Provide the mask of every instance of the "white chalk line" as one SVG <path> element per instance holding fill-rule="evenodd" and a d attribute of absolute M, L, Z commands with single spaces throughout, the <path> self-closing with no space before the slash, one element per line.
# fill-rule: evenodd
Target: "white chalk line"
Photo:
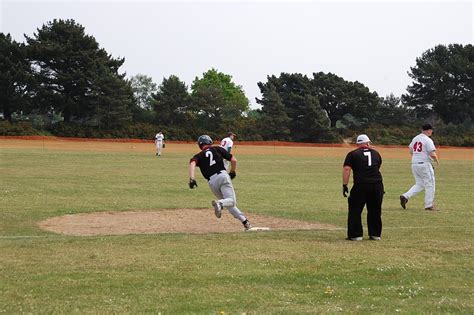
<path fill-rule="evenodd" d="M 0 236 L 0 240 L 30 239 L 43 239 L 50 238 L 54 239 L 67 238 L 84 238 L 84 236 L 64 235 L 17 235 L 15 236 Z M 395 227 L 393 226 L 383 227 L 383 230 L 416 229 L 448 229 L 469 228 L 465 226 L 457 226 L 451 225 L 449 226 L 403 226 Z M 126 235 L 96 235 L 92 236 L 87 237 L 105 237 L 128 236 Z M 338 232 L 346 228 L 336 228 L 338 229 L 326 230 L 322 230 L 314 229 L 314 230 L 330 232 Z M 143 234 L 142 236 L 150 237 L 151 236 L 161 234 L 160 232 L 155 234 Z M 137 236 L 142 234 L 132 234 L 130 235 Z M 294 230 L 297 231 L 309 231 L 307 230 Z M 272 230 L 275 231 L 286 231 L 284 230 Z"/>

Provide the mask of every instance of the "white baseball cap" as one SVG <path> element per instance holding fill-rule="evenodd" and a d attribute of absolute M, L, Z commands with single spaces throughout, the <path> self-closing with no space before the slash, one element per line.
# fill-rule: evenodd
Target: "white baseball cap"
<path fill-rule="evenodd" d="M 358 144 L 367 143 L 371 142 L 371 141 L 367 135 L 366 134 L 362 134 L 358 136 L 356 142 Z"/>

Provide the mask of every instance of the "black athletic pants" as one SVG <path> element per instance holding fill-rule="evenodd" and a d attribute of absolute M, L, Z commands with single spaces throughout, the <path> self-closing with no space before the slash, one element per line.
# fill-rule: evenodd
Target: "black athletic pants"
<path fill-rule="evenodd" d="M 367 218 L 368 232 L 369 236 L 376 236 L 380 237 L 382 229 L 381 210 L 384 192 L 383 182 L 378 183 L 364 184 L 356 184 L 352 187 L 348 201 L 349 206 L 348 217 L 348 238 L 363 237 L 363 231 L 361 219 L 361 216 L 364 206 L 367 205 Z"/>

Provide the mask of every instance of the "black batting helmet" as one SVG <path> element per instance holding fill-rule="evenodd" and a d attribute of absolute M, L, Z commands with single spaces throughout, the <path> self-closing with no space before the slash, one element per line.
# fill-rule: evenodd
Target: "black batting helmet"
<path fill-rule="evenodd" d="M 204 145 L 209 145 L 213 144 L 213 141 L 210 136 L 206 135 L 201 135 L 198 139 L 198 144 L 201 149 Z"/>

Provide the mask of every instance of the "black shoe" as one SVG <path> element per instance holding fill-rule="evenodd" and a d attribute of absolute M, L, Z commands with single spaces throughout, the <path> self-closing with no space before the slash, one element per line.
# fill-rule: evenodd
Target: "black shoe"
<path fill-rule="evenodd" d="M 250 222 L 247 221 L 244 225 L 245 232 L 246 231 L 248 231 L 252 229 L 252 224 L 251 226 Z"/>
<path fill-rule="evenodd" d="M 400 204 L 403 209 L 406 209 L 406 205 L 408 201 L 408 200 L 405 196 L 401 195 L 400 198 Z"/>

